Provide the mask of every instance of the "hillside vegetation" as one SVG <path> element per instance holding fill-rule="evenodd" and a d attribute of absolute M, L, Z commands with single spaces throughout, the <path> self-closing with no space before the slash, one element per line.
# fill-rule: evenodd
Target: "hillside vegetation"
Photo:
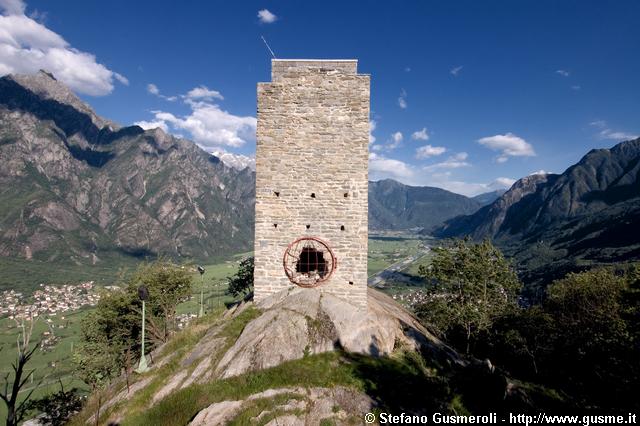
<path fill-rule="evenodd" d="M 525 384 L 509 381 L 511 390 L 505 400 L 505 387 L 508 379 L 479 362 L 466 361 L 451 352 L 446 357 L 424 347 L 420 352 L 401 344 L 383 356 L 351 352 L 339 347 L 328 352 L 317 352 L 309 348 L 292 359 L 267 368 L 251 370 L 227 377 L 215 367 L 259 319 L 268 312 L 250 303 L 244 303 L 228 311 L 211 313 L 177 334 L 153 354 L 154 366 L 150 372 L 135 376 L 128 389 L 122 377 L 105 390 L 92 396 L 85 408 L 70 424 L 79 425 L 94 421 L 100 399 L 102 406 L 99 424 L 116 422 L 125 425 L 245 424 L 263 425 L 274 419 L 298 418 L 313 424 L 362 424 L 362 417 L 366 412 L 421 413 L 429 414 L 436 412 L 466 414 L 492 409 L 526 409 L 529 402 L 521 399 L 521 392 L 525 392 L 538 403 L 551 409 L 562 401 L 558 397 Z M 279 344 L 273 343 L 272 352 L 287 352 Z M 264 339 L 277 338 L 275 334 L 265 334 Z"/>

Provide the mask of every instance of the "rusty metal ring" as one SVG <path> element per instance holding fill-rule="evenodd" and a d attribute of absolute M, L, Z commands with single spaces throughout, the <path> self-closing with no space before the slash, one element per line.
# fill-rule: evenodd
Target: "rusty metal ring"
<path fill-rule="evenodd" d="M 337 260 L 328 243 L 317 237 L 301 237 L 290 243 L 284 252 L 283 259 L 283 265 L 285 273 L 292 283 L 305 288 L 310 288 L 318 286 L 329 279 L 332 275 L 337 266 Z M 314 255 L 314 259 L 310 261 L 309 258 L 312 253 Z M 328 259 L 325 259 L 325 254 L 328 254 Z"/>

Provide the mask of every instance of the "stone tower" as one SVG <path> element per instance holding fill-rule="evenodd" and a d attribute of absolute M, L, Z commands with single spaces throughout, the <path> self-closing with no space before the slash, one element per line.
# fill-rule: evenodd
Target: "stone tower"
<path fill-rule="evenodd" d="M 370 76 L 357 73 L 357 60 L 288 60 L 272 59 L 271 83 L 258 83 L 257 93 L 258 107 L 256 170 L 255 267 L 254 280 L 255 300 L 259 300 L 290 286 L 315 287 L 345 299 L 362 308 L 367 306 L 368 181 L 368 161 Z"/>

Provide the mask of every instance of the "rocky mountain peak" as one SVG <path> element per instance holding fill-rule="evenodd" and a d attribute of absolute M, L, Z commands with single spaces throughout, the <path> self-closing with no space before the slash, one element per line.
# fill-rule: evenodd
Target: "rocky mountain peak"
<path fill-rule="evenodd" d="M 108 120 L 103 119 L 96 114 L 91 107 L 84 102 L 65 85 L 61 82 L 57 80 L 53 74 L 45 70 L 41 70 L 34 74 L 29 75 L 23 74 L 11 74 L 3 78 L 9 79 L 43 99 L 56 101 L 62 104 L 68 105 L 89 116 L 94 125 L 99 129 L 107 126 L 114 130 L 118 129 L 120 126 Z"/>
<path fill-rule="evenodd" d="M 177 138 L 158 129 L 146 131 L 137 126 L 118 128 L 99 116 L 70 90 L 49 73 L 42 71 L 33 75 L 11 75 L 0 78 L 0 160 L 4 163 L 0 175 L 0 186 L 6 189 L 0 194 L 0 256 L 48 264 L 94 265 L 106 268 L 135 259 L 160 255 L 176 258 L 208 259 L 247 250 L 253 237 L 254 176 L 250 171 L 240 172 L 228 167 L 186 139 Z M 0 276 L 0 286 L 8 282 Z"/>

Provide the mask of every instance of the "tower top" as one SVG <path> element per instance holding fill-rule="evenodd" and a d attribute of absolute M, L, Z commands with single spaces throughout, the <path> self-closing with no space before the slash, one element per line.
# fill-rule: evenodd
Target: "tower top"
<path fill-rule="evenodd" d="M 308 71 L 310 69 L 318 69 L 326 71 L 337 71 L 346 74 L 357 75 L 357 69 L 358 59 L 271 59 L 272 69 L 272 81 L 276 81 L 286 73 L 292 73 Z"/>

